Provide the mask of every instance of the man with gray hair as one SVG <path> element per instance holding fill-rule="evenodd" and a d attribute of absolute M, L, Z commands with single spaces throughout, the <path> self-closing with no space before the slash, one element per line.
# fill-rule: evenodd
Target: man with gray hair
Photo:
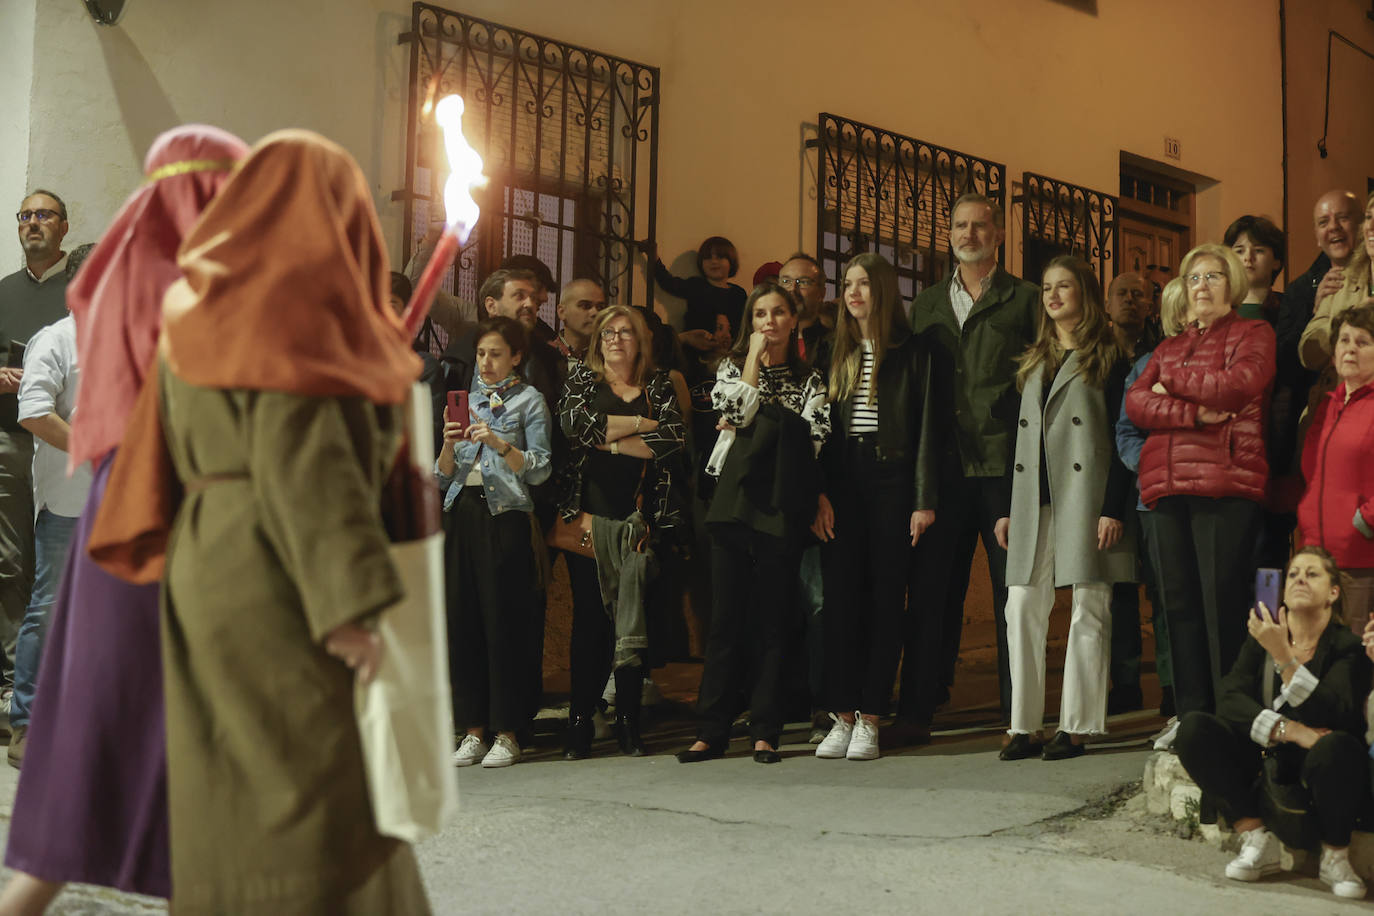
<path fill-rule="evenodd" d="M 998 265 L 998 254 L 1005 237 L 1003 208 L 982 194 L 968 193 L 957 199 L 950 211 L 949 245 L 954 259 L 949 277 L 921 291 L 911 309 L 911 328 L 929 342 L 936 404 L 945 412 L 940 427 L 949 431 L 942 458 L 936 524 L 915 550 L 909 589 L 909 616 L 898 715 L 909 741 L 928 740 L 931 718 L 952 683 L 959 649 L 969 575 L 980 535 L 987 555 L 994 601 L 1001 714 L 1009 722 L 1011 695 L 1005 613 L 1007 595 L 1005 533 L 995 526 L 1010 504 L 1010 468 L 1020 399 L 1015 380 L 1018 358 L 1034 339 L 1040 307 L 1039 287 L 1016 278 Z"/>
<path fill-rule="evenodd" d="M 15 643 L 29 600 L 34 568 L 34 512 L 32 482 L 33 435 L 19 424 L 17 393 L 20 387 L 23 347 L 38 330 L 66 316 L 67 254 L 61 248 L 69 227 L 66 204 L 56 193 L 38 188 L 21 201 L 17 216 L 18 238 L 24 258 L 24 267 L 0 280 L 0 346 L 7 348 L 0 369 L 0 642 L 4 656 L 0 666 L 0 709 L 7 713 L 13 673 Z"/>

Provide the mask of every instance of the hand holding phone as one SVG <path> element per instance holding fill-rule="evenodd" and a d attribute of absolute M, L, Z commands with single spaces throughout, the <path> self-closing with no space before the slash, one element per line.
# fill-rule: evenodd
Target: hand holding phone
<path fill-rule="evenodd" d="M 460 424 L 461 433 L 465 434 L 470 424 L 469 402 L 468 400 L 469 392 L 464 390 L 447 391 L 447 422 Z"/>
<path fill-rule="evenodd" d="M 1255 586 L 1256 609 L 1262 605 L 1266 608 L 1269 618 L 1272 622 L 1277 623 L 1279 608 L 1282 598 L 1281 593 L 1282 571 L 1277 569 L 1269 568 L 1259 568 L 1256 573 Z"/>

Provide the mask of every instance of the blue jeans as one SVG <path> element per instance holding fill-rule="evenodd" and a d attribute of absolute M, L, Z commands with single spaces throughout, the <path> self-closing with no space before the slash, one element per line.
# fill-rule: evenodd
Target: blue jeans
<path fill-rule="evenodd" d="M 27 726 L 31 713 L 45 638 L 51 609 L 56 600 L 60 578 L 65 566 L 70 540 L 78 522 L 78 518 L 56 515 L 45 508 L 39 511 L 35 523 L 35 577 L 30 599 L 19 632 L 15 655 L 15 681 L 10 716 L 11 727 Z"/>

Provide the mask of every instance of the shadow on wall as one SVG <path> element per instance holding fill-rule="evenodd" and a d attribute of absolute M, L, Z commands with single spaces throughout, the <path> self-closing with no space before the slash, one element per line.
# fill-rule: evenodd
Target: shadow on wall
<path fill-rule="evenodd" d="M 122 28 L 92 25 L 96 30 L 122 121 L 131 146 L 134 161 L 141 164 L 147 151 L 160 133 L 183 123 L 145 58 Z"/>

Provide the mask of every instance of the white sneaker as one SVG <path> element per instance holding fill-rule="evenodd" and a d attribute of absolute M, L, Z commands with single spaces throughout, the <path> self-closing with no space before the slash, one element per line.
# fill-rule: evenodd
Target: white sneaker
<path fill-rule="evenodd" d="M 486 768 L 507 767 L 519 761 L 521 754 L 521 749 L 515 741 L 503 735 L 498 735 L 491 748 L 482 759 L 481 765 Z"/>
<path fill-rule="evenodd" d="M 1276 836 L 1262 826 L 1241 834 L 1242 845 L 1239 855 L 1228 864 L 1225 870 L 1226 876 L 1234 880 L 1250 882 L 1256 881 L 1262 877 L 1276 873 L 1280 870 L 1280 843 Z"/>
<path fill-rule="evenodd" d="M 870 760 L 879 758 L 878 733 L 877 724 L 864 719 L 857 711 L 852 734 L 846 754 L 848 760 Z"/>
<path fill-rule="evenodd" d="M 833 723 L 829 732 L 816 748 L 815 756 L 824 759 L 839 759 L 845 757 L 849 747 L 854 726 L 833 714 L 829 714 Z"/>
<path fill-rule="evenodd" d="M 1354 870 L 1349 861 L 1348 849 L 1336 850 L 1323 848 L 1320 859 L 1319 878 L 1331 888 L 1334 894 L 1340 897 L 1354 899 L 1364 898 L 1366 894 L 1366 886 L 1364 882 Z"/>
<path fill-rule="evenodd" d="M 1153 748 L 1158 751 L 1172 751 L 1172 747 L 1179 728 L 1179 720 L 1177 716 L 1170 718 L 1163 729 L 1153 737 Z"/>
<path fill-rule="evenodd" d="M 612 729 L 610 721 L 606 714 L 598 707 L 594 712 L 592 717 L 593 721 L 594 732 L 593 736 L 595 740 L 602 740 L 612 736 Z"/>
<path fill-rule="evenodd" d="M 455 766 L 462 767 L 470 766 L 483 759 L 488 751 L 487 745 L 477 735 L 467 734 L 453 755 L 452 760 Z"/>

